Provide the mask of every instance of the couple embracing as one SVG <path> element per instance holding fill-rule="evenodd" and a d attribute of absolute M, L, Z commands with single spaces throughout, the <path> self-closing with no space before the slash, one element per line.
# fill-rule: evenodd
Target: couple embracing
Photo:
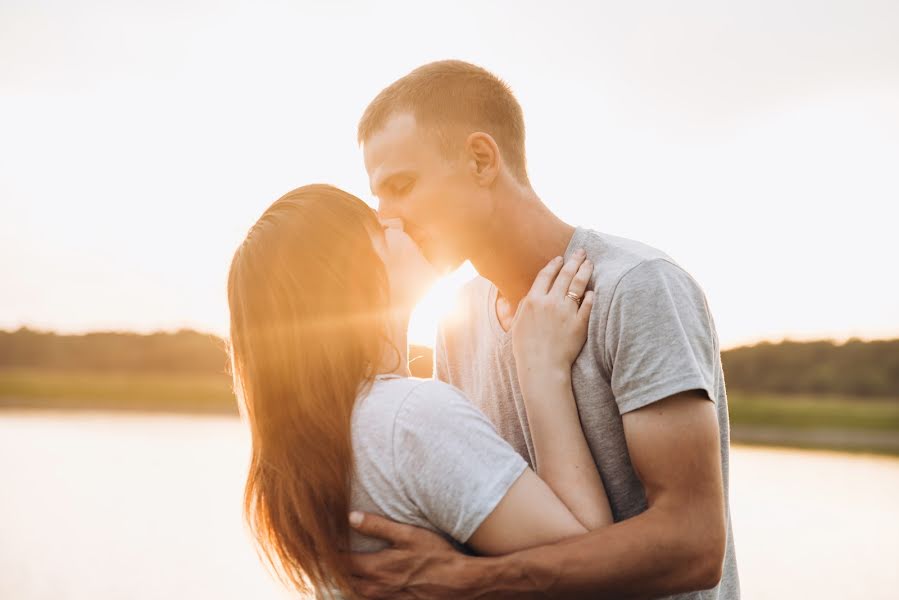
<path fill-rule="evenodd" d="M 737 599 L 739 587 L 728 503 L 728 411 L 717 336 L 704 294 L 696 282 L 663 252 L 634 241 L 567 224 L 553 214 L 531 188 L 526 169 L 523 111 L 507 86 L 487 70 L 458 60 L 422 65 L 383 90 L 367 107 L 357 130 L 371 187 L 380 204 L 377 213 L 356 197 L 328 185 L 309 185 L 289 192 L 264 211 L 234 255 L 229 275 L 230 345 L 235 388 L 253 436 L 244 508 L 261 551 L 284 580 L 296 590 L 323 598 L 457 599 L 468 598 L 642 598 Z M 458 315 L 440 324 L 435 351 L 435 380 L 416 379 L 408 371 L 406 331 L 412 306 L 435 275 L 458 266 L 469 259 L 480 275 L 460 292 Z"/>

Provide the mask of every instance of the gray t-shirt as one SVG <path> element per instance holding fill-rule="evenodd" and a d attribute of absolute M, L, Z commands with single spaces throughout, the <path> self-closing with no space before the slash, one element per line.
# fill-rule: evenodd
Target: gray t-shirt
<path fill-rule="evenodd" d="M 630 460 L 623 429 L 621 415 L 683 391 L 703 390 L 717 407 L 720 432 L 724 487 L 727 495 L 729 436 L 728 409 L 717 335 L 703 292 L 697 283 L 667 255 L 645 244 L 577 227 L 565 255 L 583 247 L 596 268 L 588 288 L 595 290 L 595 300 L 590 319 L 587 342 L 572 368 L 572 383 L 582 426 L 602 478 L 616 522 L 627 519 L 647 510 L 645 492 Z M 436 377 L 462 390 L 485 413 L 500 433 L 532 467 L 534 463 L 534 450 L 515 366 L 510 335 L 502 329 L 495 312 L 497 288 L 484 278 L 476 278 L 461 291 L 459 311 L 440 325 L 435 351 Z M 728 536 L 722 580 L 714 589 L 675 597 L 679 599 L 732 600 L 739 598 L 739 585 L 728 501 Z"/>
<path fill-rule="evenodd" d="M 437 531 L 458 545 L 467 541 L 527 467 L 525 460 L 499 436 L 491 422 L 456 389 L 445 383 L 434 380 L 382 376 L 376 379 L 368 393 L 357 399 L 352 418 L 352 440 L 356 465 L 355 476 L 351 485 L 351 509 L 382 515 L 396 521 Z M 351 531 L 351 550 L 366 552 L 382 549 L 387 543 Z"/>
<path fill-rule="evenodd" d="M 466 551 L 463 545 L 504 497 L 511 486 L 527 468 L 527 463 L 496 431 L 491 422 L 457 389 L 440 381 L 386 375 L 377 377 L 368 391 L 357 398 L 352 415 L 351 431 L 355 468 L 351 484 L 350 509 L 381 515 L 398 522 L 419 526 L 441 534 L 460 550 Z M 386 548 L 387 542 L 350 531 L 350 548 L 358 552 L 372 552 Z M 345 596 L 333 587 L 327 586 L 314 593 L 316 600 L 344 600 Z"/>

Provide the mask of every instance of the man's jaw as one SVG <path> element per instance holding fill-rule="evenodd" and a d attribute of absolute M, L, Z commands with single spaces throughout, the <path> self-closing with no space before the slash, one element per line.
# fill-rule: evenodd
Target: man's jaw
<path fill-rule="evenodd" d="M 437 252 L 429 237 L 421 238 L 409 237 L 416 243 L 425 259 L 430 263 L 437 273 L 438 277 L 442 277 L 453 271 L 457 265 L 453 265 L 451 260 Z"/>
<path fill-rule="evenodd" d="M 436 271 L 439 277 L 442 277 L 457 269 L 465 261 L 455 261 L 450 257 L 440 253 L 437 248 L 439 247 L 434 241 L 433 237 L 427 233 L 424 229 L 408 221 L 400 220 L 403 230 L 416 245 L 426 259 Z"/>
<path fill-rule="evenodd" d="M 404 231 L 409 237 L 418 247 L 422 253 L 430 262 L 432 258 L 431 253 L 431 238 L 420 228 L 410 223 L 406 222 L 404 225 Z"/>

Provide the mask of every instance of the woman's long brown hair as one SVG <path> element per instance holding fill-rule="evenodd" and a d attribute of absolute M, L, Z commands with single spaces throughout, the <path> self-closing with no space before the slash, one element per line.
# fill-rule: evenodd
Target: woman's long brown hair
<path fill-rule="evenodd" d="M 233 257 L 228 282 L 231 363 L 238 402 L 252 430 L 252 452 L 244 499 L 245 515 L 262 555 L 284 582 L 304 594 L 334 586 L 351 595 L 348 563 L 342 552 L 349 549 L 348 515 L 353 464 L 351 418 L 355 398 L 369 384 L 385 343 L 389 291 L 384 267 L 369 237 L 380 229 L 374 211 L 357 198 L 332 186 L 312 185 L 293 190 L 272 204 L 253 226 Z"/>

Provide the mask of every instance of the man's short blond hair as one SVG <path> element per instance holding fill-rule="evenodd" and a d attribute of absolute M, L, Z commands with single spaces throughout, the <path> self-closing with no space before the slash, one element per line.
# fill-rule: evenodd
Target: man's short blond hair
<path fill-rule="evenodd" d="M 525 144 L 525 129 L 522 110 L 508 85 L 490 72 L 473 64 L 456 60 L 446 60 L 430 63 L 419 67 L 382 90 L 367 107 L 358 125 L 358 142 L 363 144 L 383 127 L 391 116 L 401 112 L 411 112 L 419 124 L 434 129 L 441 140 L 445 151 L 450 154 L 457 153 L 468 134 L 478 131 L 489 134 L 496 141 L 503 159 L 518 180 L 527 183 Z"/>

